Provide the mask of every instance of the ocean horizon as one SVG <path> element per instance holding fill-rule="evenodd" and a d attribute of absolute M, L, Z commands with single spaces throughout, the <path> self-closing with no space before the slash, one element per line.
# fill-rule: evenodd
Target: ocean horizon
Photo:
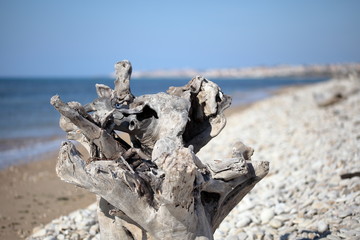
<path fill-rule="evenodd" d="M 61 140 L 65 140 L 65 133 L 59 128 L 59 119 L 60 115 L 49 103 L 52 96 L 58 94 L 64 102 L 77 101 L 84 105 L 97 98 L 95 83 L 105 84 L 112 88 L 114 87 L 114 78 L 106 77 L 82 78 L 73 77 L 75 78 L 0 78 L 0 107 L 2 114 L 0 121 L 0 169 L 14 165 L 31 161 L 37 160 L 40 155 L 53 151 L 59 148 Z M 238 106 L 247 104 L 264 99 L 270 96 L 277 90 L 283 87 L 290 86 L 315 83 L 327 80 L 328 79 L 323 77 L 315 78 L 302 78 L 276 77 L 274 78 L 240 79 L 218 78 L 210 80 L 218 84 L 224 94 L 232 96 L 232 106 Z M 165 92 L 170 86 L 182 86 L 188 83 L 192 79 L 186 78 L 179 77 L 175 78 L 133 78 L 131 81 L 131 91 L 136 96 L 147 94 L 154 94 L 160 92 Z"/>

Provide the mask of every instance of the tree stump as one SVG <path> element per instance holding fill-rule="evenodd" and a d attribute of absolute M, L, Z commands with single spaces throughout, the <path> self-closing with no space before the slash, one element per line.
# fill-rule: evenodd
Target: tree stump
<path fill-rule="evenodd" d="M 195 77 L 184 87 L 171 87 L 167 92 L 136 97 L 130 92 L 131 63 L 125 59 L 115 65 L 116 72 L 115 89 L 102 84 L 96 84 L 97 98 L 92 102 L 83 106 L 77 102 L 63 103 L 59 96 L 51 97 L 51 104 L 61 113 L 60 126 L 66 132 L 68 139 L 77 141 L 85 147 L 89 153 L 90 159 L 84 159 L 71 141 L 62 142 L 56 169 L 58 176 L 64 181 L 86 189 L 98 195 L 98 215 L 101 239 L 213 239 L 213 234 L 222 221 L 229 213 L 254 186 L 259 181 L 268 173 L 269 166 L 268 162 L 251 162 L 253 150 L 240 142 L 235 144 L 233 154 L 227 159 L 199 159 L 195 154 L 222 130 L 226 122 L 223 111 L 230 106 L 231 98 L 223 93 L 216 84 L 200 76 Z M 119 132 L 129 133 L 132 144 L 127 143 L 119 137 Z"/>

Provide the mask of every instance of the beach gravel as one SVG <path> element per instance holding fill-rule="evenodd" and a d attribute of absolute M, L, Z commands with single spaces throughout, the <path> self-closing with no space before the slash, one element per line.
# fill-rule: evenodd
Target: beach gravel
<path fill-rule="evenodd" d="M 209 158 L 214 159 L 227 157 L 232 148 L 232 144 L 239 140 L 255 149 L 252 161 L 270 161 L 270 173 L 254 187 L 224 220 L 214 235 L 215 239 L 316 239 L 360 239 L 360 180 L 358 176 L 344 178 L 345 174 L 360 172 L 360 79 L 333 80 L 287 91 L 255 104 L 245 110 L 231 115 L 224 130 L 197 154 L 202 159 Z M 42 228 L 37 228 L 35 233 L 27 239 L 60 239 L 91 239 L 99 239 L 99 229 L 96 218 L 95 204 L 91 206 L 55 220 Z M 339 101 L 319 107 L 318 96 L 330 94 L 336 90 L 344 93 Z"/>

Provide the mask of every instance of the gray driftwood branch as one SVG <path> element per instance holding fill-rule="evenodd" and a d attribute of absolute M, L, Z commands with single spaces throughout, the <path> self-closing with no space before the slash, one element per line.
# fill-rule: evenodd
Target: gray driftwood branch
<path fill-rule="evenodd" d="M 196 77 L 183 87 L 171 87 L 168 92 L 134 97 L 130 90 L 131 64 L 125 60 L 115 64 L 116 71 L 115 90 L 103 84 L 96 84 L 98 98 L 92 102 L 83 106 L 76 102 L 63 103 L 57 95 L 51 99 L 51 103 L 61 114 L 60 127 L 67 132 L 69 140 L 77 140 L 89 151 L 90 159 L 83 159 L 72 142 L 67 141 L 62 143 L 56 170 L 62 180 L 86 189 L 98 195 L 98 214 L 102 239 L 213 239 L 213 234 L 222 221 L 241 200 L 268 172 L 268 162 L 251 162 L 252 149 L 239 142 L 234 144 L 233 154 L 226 159 L 201 160 L 195 155 L 207 142 L 221 131 L 226 123 L 223 112 L 230 104 L 231 98 L 223 94 L 220 88 L 214 83 L 202 77 Z M 119 131 L 130 135 L 131 143 L 127 143 L 118 136 Z"/>

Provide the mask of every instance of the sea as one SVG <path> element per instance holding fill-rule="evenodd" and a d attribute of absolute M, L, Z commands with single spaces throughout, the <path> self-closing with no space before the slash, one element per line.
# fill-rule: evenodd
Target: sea
<path fill-rule="evenodd" d="M 0 109 L 1 113 L 0 122 L 0 170 L 10 166 L 38 160 L 46 154 L 57 150 L 62 141 L 66 139 L 65 134 L 59 127 L 59 114 L 50 104 L 50 98 L 54 95 L 59 95 L 64 102 L 76 101 L 82 104 L 88 103 L 97 98 L 95 84 L 99 83 L 114 87 L 114 79 L 109 78 L 0 78 Z M 326 78 L 280 78 L 235 79 L 210 79 L 214 82 L 219 85 L 223 92 L 232 97 L 232 106 L 238 106 L 247 104 L 267 98 L 283 87 L 315 83 L 328 80 Z M 188 83 L 190 79 L 180 78 L 163 78 L 159 79 L 153 78 L 135 78 L 131 80 L 131 91 L 136 96 L 147 94 L 154 94 L 160 92 L 165 92 L 171 86 L 182 86 Z"/>

